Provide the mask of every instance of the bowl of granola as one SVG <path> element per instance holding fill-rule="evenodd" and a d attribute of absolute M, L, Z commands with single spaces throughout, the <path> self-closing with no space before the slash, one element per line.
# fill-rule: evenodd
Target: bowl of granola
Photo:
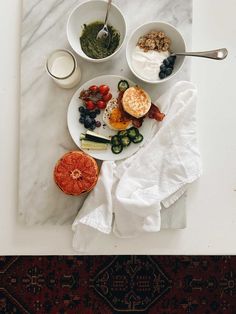
<path fill-rule="evenodd" d="M 134 75 L 143 81 L 149 83 L 159 83 L 167 81 L 179 72 L 183 65 L 184 61 L 184 57 L 180 56 L 176 57 L 174 53 L 186 51 L 186 45 L 184 39 L 179 31 L 173 26 L 164 22 L 150 22 L 145 24 L 144 24 L 133 31 L 128 41 L 126 49 L 126 57 L 129 66 Z"/>

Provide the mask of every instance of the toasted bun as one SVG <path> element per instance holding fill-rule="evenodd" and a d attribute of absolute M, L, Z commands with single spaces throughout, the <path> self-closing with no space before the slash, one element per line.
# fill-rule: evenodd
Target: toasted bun
<path fill-rule="evenodd" d="M 131 87 L 126 90 L 123 96 L 122 100 L 122 104 L 125 111 L 132 116 L 136 118 L 140 118 L 144 116 L 149 110 L 151 106 L 151 99 L 149 95 L 141 88 L 137 86 L 133 87 Z"/>

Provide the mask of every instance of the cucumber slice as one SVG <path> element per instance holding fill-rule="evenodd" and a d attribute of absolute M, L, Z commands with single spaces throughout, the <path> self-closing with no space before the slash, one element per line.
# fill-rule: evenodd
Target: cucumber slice
<path fill-rule="evenodd" d="M 126 147 L 130 145 L 131 141 L 129 137 L 127 136 L 123 136 L 125 137 L 121 137 L 121 142 L 124 148 L 125 147 Z"/>
<path fill-rule="evenodd" d="M 137 144 L 135 143 L 141 143 L 143 140 L 143 136 L 144 135 L 140 134 L 135 137 L 136 138 L 131 139 L 133 143 Z"/>
<path fill-rule="evenodd" d="M 118 84 L 118 90 L 122 92 L 123 92 L 129 88 L 129 83 L 125 80 L 121 80 Z"/>
<path fill-rule="evenodd" d="M 88 135 L 96 137 L 110 141 L 110 138 L 100 134 L 94 133 L 96 132 L 90 131 L 88 130 L 86 133 L 86 135 Z"/>
<path fill-rule="evenodd" d="M 130 128 L 129 128 L 127 132 L 128 132 L 128 135 L 131 140 L 135 138 L 139 135 L 139 130 L 137 128 L 133 127 L 132 127 Z"/>
<path fill-rule="evenodd" d="M 82 140 L 81 143 L 81 148 L 84 149 L 102 150 L 106 150 L 108 146 L 108 144 L 104 143 L 100 143 L 84 140 Z"/>
<path fill-rule="evenodd" d="M 86 139 L 86 135 L 83 133 L 81 133 L 80 136 L 80 140 L 82 140 Z"/>
<path fill-rule="evenodd" d="M 118 154 L 122 152 L 123 148 L 122 145 L 113 145 L 111 148 L 111 149 L 114 154 Z"/>
<path fill-rule="evenodd" d="M 121 141 L 119 137 L 117 136 L 119 135 L 116 135 L 112 137 L 111 140 L 111 144 L 115 146 L 117 146 L 121 144 Z"/>
<path fill-rule="evenodd" d="M 109 143 L 111 142 L 110 138 L 104 136 L 91 131 L 87 131 L 85 135 L 85 139 L 88 140 L 100 143 Z"/>

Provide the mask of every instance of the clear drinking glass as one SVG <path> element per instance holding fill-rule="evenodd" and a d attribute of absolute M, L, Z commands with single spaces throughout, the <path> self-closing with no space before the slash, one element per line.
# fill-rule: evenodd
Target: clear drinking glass
<path fill-rule="evenodd" d="M 48 73 L 59 86 L 63 88 L 72 88 L 78 84 L 81 78 L 81 72 L 77 64 L 76 58 L 75 57 L 70 51 L 60 49 L 62 50 L 57 50 L 51 53 L 48 58 L 46 64 L 46 68 Z"/>

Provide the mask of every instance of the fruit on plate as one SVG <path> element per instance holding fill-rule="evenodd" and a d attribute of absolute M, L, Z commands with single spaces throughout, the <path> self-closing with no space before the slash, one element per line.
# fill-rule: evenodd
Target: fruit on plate
<path fill-rule="evenodd" d="M 59 188 L 65 193 L 71 195 L 79 195 L 91 191 L 97 183 L 99 170 L 96 162 L 93 158 L 86 154 L 80 151 L 73 151 L 65 154 L 57 163 L 54 169 L 54 179 Z"/>
<path fill-rule="evenodd" d="M 84 104 L 88 110 L 93 110 L 97 107 L 100 109 L 105 109 L 106 107 L 107 102 L 112 98 L 112 94 L 109 92 L 110 90 L 109 86 L 102 84 L 104 85 L 99 86 L 95 85 L 90 86 L 88 89 L 81 91 L 79 98 L 84 102 Z"/>
<path fill-rule="evenodd" d="M 107 85 L 101 85 L 99 88 L 99 90 L 100 94 L 104 95 L 108 94 L 108 93 L 110 89 Z"/>
<path fill-rule="evenodd" d="M 100 109 L 90 110 L 89 110 L 87 106 L 87 110 L 84 106 L 80 106 L 78 109 L 80 113 L 79 123 L 84 124 L 84 127 L 87 129 L 93 130 L 97 127 L 100 127 L 101 125 L 101 123 L 95 119 L 100 113 Z M 88 102 L 90 102 L 89 100 Z"/>

